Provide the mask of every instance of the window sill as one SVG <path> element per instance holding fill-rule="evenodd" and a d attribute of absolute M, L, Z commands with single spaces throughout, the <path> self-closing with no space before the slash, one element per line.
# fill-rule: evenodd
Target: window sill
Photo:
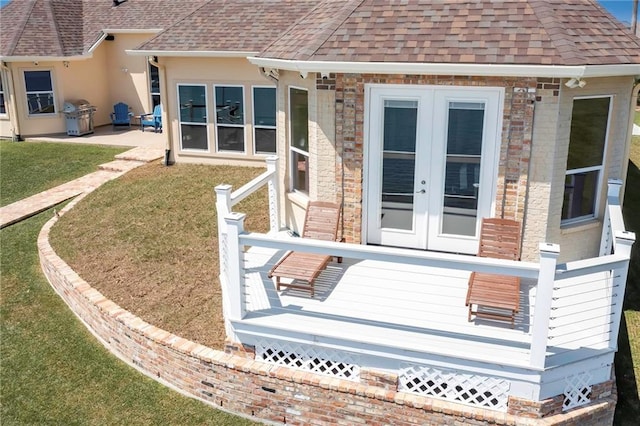
<path fill-rule="evenodd" d="M 561 225 L 561 235 L 569 234 L 586 231 L 601 226 L 601 221 L 595 218 L 594 219 L 590 219 L 583 221 L 575 223 Z"/>
<path fill-rule="evenodd" d="M 309 199 L 308 195 L 304 194 L 300 192 L 288 192 L 287 195 L 288 200 L 294 204 L 302 208 L 302 209 L 306 209 Z"/>

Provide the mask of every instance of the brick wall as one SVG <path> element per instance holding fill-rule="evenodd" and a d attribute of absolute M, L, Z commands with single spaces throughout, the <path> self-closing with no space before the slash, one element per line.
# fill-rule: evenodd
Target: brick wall
<path fill-rule="evenodd" d="M 339 188 L 344 188 L 345 237 L 348 242 L 361 242 L 362 193 L 364 150 L 364 88 L 367 83 L 390 84 L 440 85 L 446 86 L 505 87 L 502 138 L 500 152 L 496 198 L 496 216 L 523 220 L 524 216 L 533 125 L 534 98 L 537 87 L 537 79 L 527 78 L 467 77 L 444 76 L 351 74 L 338 74 L 335 81 L 336 95 L 336 151 L 343 154 L 335 166 L 345 169 L 336 172 Z"/>
<path fill-rule="evenodd" d="M 230 342 L 226 345 L 227 353 L 200 345 L 158 328 L 129 313 L 94 289 L 73 271 L 53 250 L 48 241 L 49 231 L 59 218 L 53 217 L 43 228 L 38 238 L 38 249 L 42 269 L 54 289 L 101 343 L 122 360 L 150 377 L 183 393 L 216 407 L 256 419 L 299 425 L 366 424 L 388 424 L 401 425 L 427 424 L 450 425 L 457 424 L 480 425 L 575 425 L 585 426 L 611 424 L 616 397 L 611 381 L 593 387 L 591 404 L 557 415 L 558 397 L 549 402 L 510 400 L 510 413 L 495 412 L 396 391 L 394 374 L 365 370 L 360 383 L 312 374 L 255 360 L 252 348 Z M 62 215 L 77 203 L 77 199 L 62 210 Z"/>

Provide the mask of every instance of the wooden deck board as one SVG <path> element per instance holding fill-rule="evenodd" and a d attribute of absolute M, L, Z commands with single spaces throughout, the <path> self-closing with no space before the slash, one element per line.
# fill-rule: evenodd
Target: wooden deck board
<path fill-rule="evenodd" d="M 511 329 L 509 324 L 482 320 L 468 322 L 465 301 L 469 272 L 414 265 L 403 265 L 402 270 L 392 263 L 377 261 L 345 259 L 343 263 L 331 262 L 316 280 L 316 294 L 312 299 L 307 291 L 288 287 L 277 293 L 274 282 L 266 277 L 269 270 L 284 252 L 256 247 L 245 253 L 245 282 L 249 313 L 245 322 L 271 327 L 358 341 L 405 348 L 409 350 L 455 354 L 473 353 L 473 356 L 513 363 L 526 363 L 529 355 L 529 290 L 534 284 L 523 279 L 521 307 L 515 329 Z"/>

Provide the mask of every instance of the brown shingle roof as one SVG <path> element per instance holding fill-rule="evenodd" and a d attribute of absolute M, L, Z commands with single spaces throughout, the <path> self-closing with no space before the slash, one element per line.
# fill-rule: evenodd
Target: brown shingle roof
<path fill-rule="evenodd" d="M 565 65 L 640 64 L 640 41 L 592 0 L 478 0 L 472 1 L 464 0 L 357 0 L 351 1 L 325 0 L 261 53 L 259 57 L 304 61 L 376 62 Z"/>
<path fill-rule="evenodd" d="M 112 0 L 13 0 L 0 10 L 0 55 L 5 57 L 36 56 L 70 56 L 86 54 L 103 33 L 104 29 L 142 30 L 151 29 L 164 29 L 205 3 L 208 0 L 129 0 L 114 8 Z"/>
<path fill-rule="evenodd" d="M 309 0 L 236 0 L 234 1 L 211 1 L 146 43 L 140 46 L 140 50 L 163 51 L 230 51 L 259 52 L 304 14 L 317 2 Z"/>

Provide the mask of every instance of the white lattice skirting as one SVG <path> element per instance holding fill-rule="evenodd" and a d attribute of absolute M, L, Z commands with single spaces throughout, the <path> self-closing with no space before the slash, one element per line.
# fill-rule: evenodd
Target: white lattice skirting
<path fill-rule="evenodd" d="M 589 384 L 593 378 L 588 372 L 584 372 L 566 378 L 566 384 L 564 394 L 563 410 L 566 410 L 586 404 L 591 402 L 590 396 L 593 387 Z"/>
<path fill-rule="evenodd" d="M 255 346 L 256 358 L 275 364 L 303 370 L 339 378 L 355 381 L 359 380 L 360 370 L 358 356 L 347 352 L 322 349 L 309 346 L 296 345 L 288 342 L 279 342 L 271 340 L 268 342 L 260 342 Z"/>
<path fill-rule="evenodd" d="M 399 390 L 431 397 L 473 405 L 501 411 L 507 411 L 508 393 L 511 383 L 507 380 L 473 374 L 467 374 L 452 370 L 443 369 L 420 365 L 407 365 L 401 369 L 399 377 Z"/>

